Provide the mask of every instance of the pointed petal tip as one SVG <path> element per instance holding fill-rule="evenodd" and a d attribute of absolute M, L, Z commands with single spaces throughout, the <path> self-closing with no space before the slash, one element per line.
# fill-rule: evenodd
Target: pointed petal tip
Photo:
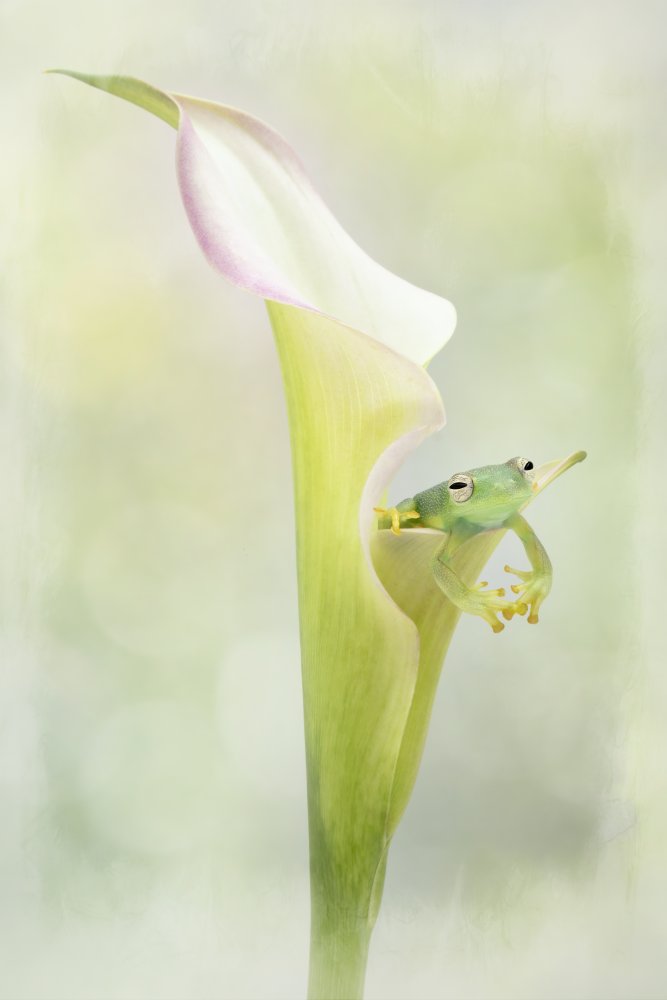
<path fill-rule="evenodd" d="M 548 463 L 557 465 L 563 472 L 575 465 L 584 460 L 587 456 L 587 452 L 584 450 L 579 450 L 574 452 L 562 459 L 557 460 L 553 463 Z"/>
<path fill-rule="evenodd" d="M 587 457 L 587 452 L 583 450 L 579 450 L 569 455 L 564 458 L 550 461 L 539 466 L 536 471 L 535 480 L 535 494 L 539 493 L 547 486 L 566 471 L 583 460 Z"/>
<path fill-rule="evenodd" d="M 91 75 L 59 67 L 50 67 L 42 71 L 45 75 L 63 75 L 87 83 L 93 80 L 102 79 L 98 76 Z"/>
<path fill-rule="evenodd" d="M 96 75 L 60 68 L 50 68 L 44 71 L 46 74 L 61 75 L 80 81 L 90 86 L 118 97 L 136 105 L 158 117 L 174 128 L 178 128 L 180 116 L 179 107 L 170 95 L 136 78 L 116 75 Z"/>

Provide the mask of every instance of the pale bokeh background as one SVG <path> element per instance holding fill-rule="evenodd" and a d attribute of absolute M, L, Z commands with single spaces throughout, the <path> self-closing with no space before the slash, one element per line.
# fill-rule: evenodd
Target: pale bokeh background
<path fill-rule="evenodd" d="M 590 457 L 540 499 L 529 513 L 555 564 L 555 586 L 537 629 L 517 620 L 499 637 L 471 617 L 461 623 L 448 658 L 417 789 L 392 849 L 384 903 L 371 952 L 367 997 L 379 998 L 665 998 L 667 986 L 663 923 L 667 892 L 667 678 L 662 670 L 664 531 L 665 224 L 664 9 L 658 2 L 320 2 L 4 2 L 0 35 L 3 87 L 1 368 L 0 615 L 0 995 L 7 1000 L 194 1000 L 292 998 L 303 994 L 307 956 L 307 857 L 289 447 L 278 367 L 262 303 L 224 284 L 205 264 L 188 229 L 173 177 L 173 133 L 138 110 L 70 81 L 40 75 L 47 66 L 137 74 L 158 85 L 236 104 L 270 121 L 292 141 L 331 207 L 361 245 L 391 269 L 452 299 L 459 311 L 459 331 L 430 368 L 448 409 L 448 426 L 410 459 L 391 492 L 396 500 L 462 469 L 523 454 L 539 462 L 584 446 Z M 493 581 L 521 552 L 507 539 L 489 571 Z"/>

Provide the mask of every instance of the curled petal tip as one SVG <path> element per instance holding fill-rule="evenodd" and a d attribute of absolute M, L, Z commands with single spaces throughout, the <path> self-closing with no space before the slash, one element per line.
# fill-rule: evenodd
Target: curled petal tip
<path fill-rule="evenodd" d="M 536 470 L 533 491 L 536 494 L 540 493 L 543 489 L 566 471 L 587 457 L 587 453 L 583 450 L 579 450 L 562 459 L 553 460 L 539 466 Z"/>

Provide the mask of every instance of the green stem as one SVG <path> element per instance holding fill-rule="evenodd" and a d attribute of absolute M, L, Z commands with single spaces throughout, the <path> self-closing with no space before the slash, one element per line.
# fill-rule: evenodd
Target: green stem
<path fill-rule="evenodd" d="M 314 902 L 311 921 L 311 943 L 308 1000 L 362 1000 L 369 946 L 372 928 L 367 920 L 354 918 L 347 913 L 332 917 L 331 913 L 322 913 Z"/>
<path fill-rule="evenodd" d="M 356 886 L 345 885 L 345 872 L 338 872 L 338 878 L 324 860 L 327 854 L 317 836 L 315 822 L 315 836 L 311 841 L 311 941 L 308 1000 L 362 1000 L 370 940 L 380 906 L 385 877 L 388 847 L 387 842 L 374 871 L 368 870 L 365 878 Z M 348 898 L 352 903 L 334 902 Z"/>

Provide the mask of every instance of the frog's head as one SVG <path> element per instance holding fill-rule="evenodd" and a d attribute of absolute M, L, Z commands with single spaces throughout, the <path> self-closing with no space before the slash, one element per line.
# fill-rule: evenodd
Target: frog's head
<path fill-rule="evenodd" d="M 500 526 L 510 515 L 519 511 L 533 495 L 536 483 L 533 461 L 520 457 L 515 457 L 502 464 L 486 466 L 463 473 L 457 473 L 448 480 L 449 509 L 452 515 L 479 526 L 490 527 Z"/>

